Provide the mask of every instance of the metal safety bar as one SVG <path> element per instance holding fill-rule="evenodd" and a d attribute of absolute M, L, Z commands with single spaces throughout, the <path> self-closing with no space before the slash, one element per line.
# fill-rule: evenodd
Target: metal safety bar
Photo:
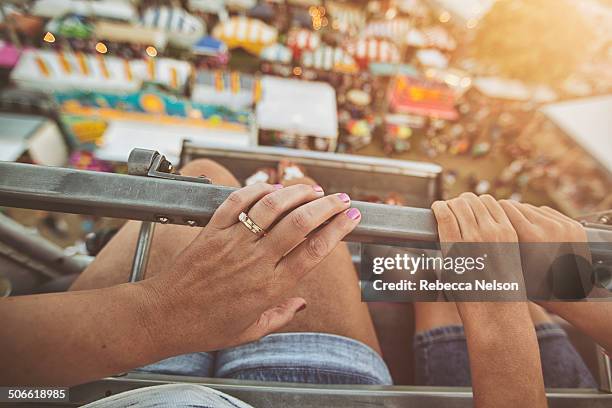
<path fill-rule="evenodd" d="M 107 173 L 7 162 L 0 162 L 0 206 L 25 208 L 137 220 L 196 226 L 204 226 L 218 207 L 235 188 L 181 180 Z M 388 243 L 407 241 L 420 241 L 435 242 L 437 238 L 436 223 L 431 211 L 427 209 L 392 206 L 355 201 L 351 204 L 362 212 L 362 220 L 355 230 L 346 239 L 350 241 Z"/>

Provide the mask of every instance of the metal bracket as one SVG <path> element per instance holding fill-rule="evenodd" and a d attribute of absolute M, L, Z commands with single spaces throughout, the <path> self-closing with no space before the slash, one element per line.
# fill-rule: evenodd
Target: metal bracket
<path fill-rule="evenodd" d="M 172 180 L 176 180 L 194 182 L 206 184 L 211 184 L 211 180 L 204 176 L 195 178 L 180 175 L 175 169 L 171 162 L 166 159 L 163 155 L 156 151 L 144 149 L 136 148 L 131 151 L 128 160 L 128 174 L 136 176 L 151 177 Z M 130 276 L 130 282 L 136 282 L 143 279 L 148 264 L 150 249 L 155 228 L 155 223 L 151 221 L 143 221 L 140 229 Z M 155 220 L 161 223 L 167 223 L 169 218 L 160 214 Z"/>
<path fill-rule="evenodd" d="M 138 176 L 143 176 L 159 178 L 171 180 L 176 180 L 194 182 L 206 184 L 211 184 L 211 180 L 204 175 L 197 177 L 183 176 L 175 169 L 171 162 L 166 159 L 163 155 L 156 151 L 138 148 L 134 148 L 130 153 L 128 160 L 128 174 Z"/>

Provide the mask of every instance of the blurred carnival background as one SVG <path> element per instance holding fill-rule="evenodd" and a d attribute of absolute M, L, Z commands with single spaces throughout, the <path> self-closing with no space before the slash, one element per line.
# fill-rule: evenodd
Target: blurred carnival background
<path fill-rule="evenodd" d="M 127 0 L 64 0 L 3 1 L 0 6 L 0 160 L 125 173 L 127 156 L 133 147 L 156 149 L 178 164 L 185 140 L 229 150 L 265 146 L 382 157 L 440 165 L 440 196 L 450 197 L 466 190 L 553 206 L 573 217 L 612 208 L 612 1 L 598 0 L 404 0 L 346 1 L 334 0 L 185 0 L 181 1 Z M 84 252 L 86 235 L 117 224 L 89 217 L 4 209 L 6 213 L 74 252 Z M 393 193 L 403 190 L 398 181 L 382 193 L 357 198 L 388 203 L 418 205 L 417 201 Z"/>

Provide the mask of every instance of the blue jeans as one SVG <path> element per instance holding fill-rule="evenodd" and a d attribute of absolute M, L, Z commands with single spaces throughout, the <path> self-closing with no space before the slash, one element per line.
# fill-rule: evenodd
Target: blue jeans
<path fill-rule="evenodd" d="M 416 383 L 420 385 L 437 386 L 471 386 L 471 379 L 467 346 L 463 326 L 446 326 L 436 328 L 425 332 L 416 334 L 414 343 Z M 545 386 L 551 388 L 597 388 L 596 383 L 588 369 L 579 355 L 569 341 L 563 329 L 556 324 L 544 323 L 535 327 L 539 345 L 542 368 Z"/>
<path fill-rule="evenodd" d="M 321 333 L 280 333 L 266 336 L 258 341 L 213 353 L 195 353 L 174 357 L 140 368 L 134 371 L 164 374 L 237 379 L 243 380 L 323 384 L 366 384 L 389 385 L 393 383 L 386 365 L 378 353 L 363 343 L 346 337 Z"/>

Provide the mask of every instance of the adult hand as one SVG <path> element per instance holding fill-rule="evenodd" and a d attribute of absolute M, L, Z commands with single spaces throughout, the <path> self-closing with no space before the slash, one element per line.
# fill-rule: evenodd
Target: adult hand
<path fill-rule="evenodd" d="M 153 295 L 151 301 L 157 303 L 160 316 L 148 324 L 156 331 L 152 334 L 163 347 L 169 347 L 172 353 L 217 350 L 256 340 L 283 327 L 306 305 L 304 299 L 286 296 L 300 279 L 322 261 L 359 222 L 361 217 L 358 209 L 349 209 L 350 198 L 345 194 L 325 196 L 321 187 L 301 184 L 284 188 L 262 183 L 257 183 L 232 192 L 228 198 L 217 210 L 209 223 L 192 243 L 175 258 L 172 270 L 141 282 Z M 239 221 L 240 212 L 244 212 L 267 233 L 255 234 Z"/>

